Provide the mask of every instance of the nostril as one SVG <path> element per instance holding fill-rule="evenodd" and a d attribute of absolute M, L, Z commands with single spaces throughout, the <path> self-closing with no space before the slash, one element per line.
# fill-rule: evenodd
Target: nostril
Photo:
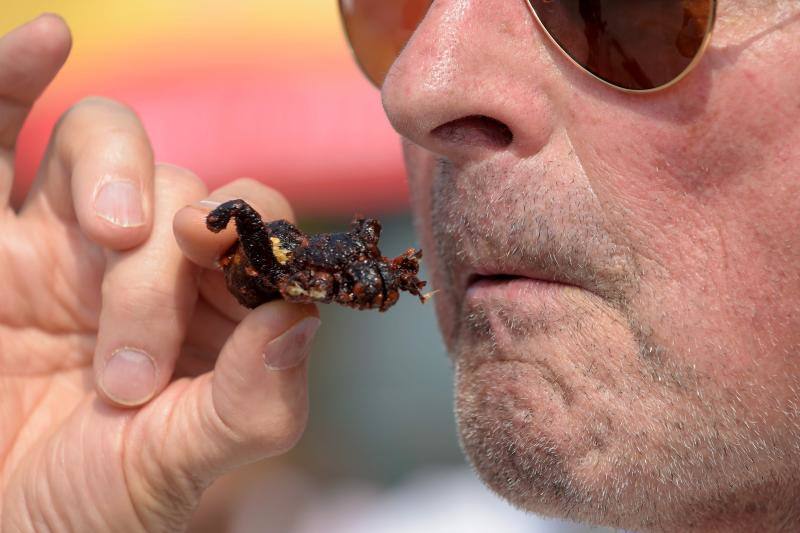
<path fill-rule="evenodd" d="M 432 130 L 431 135 L 443 142 L 460 145 L 479 146 L 497 149 L 509 146 L 513 140 L 513 134 L 509 127 L 502 122 L 487 116 L 479 115 L 473 115 L 460 118 L 441 125 Z"/>

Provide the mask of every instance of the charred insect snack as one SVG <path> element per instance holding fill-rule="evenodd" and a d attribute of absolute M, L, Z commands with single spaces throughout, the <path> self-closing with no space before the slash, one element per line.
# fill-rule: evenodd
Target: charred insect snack
<path fill-rule="evenodd" d="M 226 202 L 215 208 L 206 219 L 207 228 L 216 233 L 222 231 L 232 218 L 236 224 L 238 241 L 218 260 L 224 271 L 228 289 L 244 307 L 254 308 L 265 302 L 279 298 L 294 302 L 334 302 L 354 308 L 386 310 L 397 302 L 401 290 L 417 296 L 424 303 L 428 297 L 419 292 L 427 283 L 417 278 L 422 250 L 409 249 L 402 255 L 390 260 L 383 256 L 378 247 L 381 225 L 377 220 L 355 217 L 349 232 L 307 235 L 285 219 L 264 223 L 260 215 L 245 201 L 239 199 Z"/>

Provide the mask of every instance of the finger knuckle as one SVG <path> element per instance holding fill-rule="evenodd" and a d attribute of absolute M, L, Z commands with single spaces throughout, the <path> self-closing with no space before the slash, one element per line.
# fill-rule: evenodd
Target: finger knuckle
<path fill-rule="evenodd" d="M 196 506 L 203 492 L 211 482 L 201 474 L 169 464 L 159 458 L 165 454 L 160 450 L 152 455 L 156 458 L 134 466 L 142 479 L 127 489 L 136 496 L 131 501 L 137 508 L 137 513 L 146 531 L 179 531 Z"/>
<path fill-rule="evenodd" d="M 307 407 L 300 410 L 288 409 L 281 413 L 281 409 L 271 406 L 269 415 L 250 417 L 244 421 L 239 413 L 234 414 L 228 413 L 215 409 L 213 418 L 211 419 L 212 435 L 221 436 L 224 441 L 235 443 L 236 449 L 244 451 L 253 457 L 265 458 L 280 455 L 292 449 L 297 443 L 305 430 L 307 419 Z"/>
<path fill-rule="evenodd" d="M 259 181 L 252 178 L 240 178 L 232 183 L 232 189 L 266 214 L 271 214 L 273 217 L 286 218 L 293 221 L 294 215 L 291 206 L 285 196 L 275 189 L 268 186 Z"/>
<path fill-rule="evenodd" d="M 64 122 L 80 119 L 87 114 L 93 117 L 97 112 L 104 113 L 113 112 L 134 116 L 136 116 L 135 112 L 128 106 L 118 101 L 106 97 L 93 95 L 83 98 L 69 107 L 62 117 Z"/>
<path fill-rule="evenodd" d="M 288 414 L 284 415 L 259 417 L 245 421 L 236 416 L 230 418 L 217 410 L 212 421 L 214 429 L 213 434 L 222 436 L 224 440 L 236 443 L 237 449 L 247 450 L 255 456 L 260 457 L 271 457 L 285 453 L 295 446 L 305 430 L 307 418 L 306 412 Z"/>
<path fill-rule="evenodd" d="M 158 185 L 163 185 L 172 187 L 177 186 L 196 195 L 205 195 L 207 191 L 205 184 L 195 173 L 188 169 L 172 164 L 159 162 L 156 166 L 156 181 Z"/>
<path fill-rule="evenodd" d="M 162 319 L 165 315 L 174 316 L 189 310 L 181 308 L 180 299 L 175 298 L 174 282 L 170 282 L 167 276 L 156 276 L 146 282 L 130 283 L 120 283 L 112 281 L 103 281 L 103 301 L 109 303 L 116 315 L 126 317 L 137 317 L 141 320 L 151 321 L 158 324 L 163 324 Z"/>
<path fill-rule="evenodd" d="M 152 159 L 149 141 L 138 117 L 133 109 L 120 102 L 102 96 L 89 96 L 72 105 L 60 118 L 55 127 L 54 140 L 59 153 L 79 155 L 86 151 L 96 154 L 98 145 L 103 147 L 104 153 L 145 155 Z"/>
<path fill-rule="evenodd" d="M 231 183 L 231 190 L 239 194 L 257 199 L 272 201 L 274 200 L 283 199 L 283 196 L 275 189 L 253 178 L 246 177 L 237 179 Z"/>
<path fill-rule="evenodd" d="M 304 389 L 292 388 L 276 395 L 267 401 L 262 411 L 243 418 L 240 413 L 229 410 L 215 410 L 217 425 L 220 431 L 249 448 L 257 451 L 260 456 L 273 456 L 282 454 L 294 447 L 304 433 L 308 419 L 308 399 Z"/>
<path fill-rule="evenodd" d="M 278 409 L 278 411 L 268 425 L 263 436 L 264 439 L 274 454 L 281 454 L 287 452 L 295 446 L 304 433 L 307 421 L 307 409 L 303 407 L 291 409 L 286 406 L 282 409 Z"/>
<path fill-rule="evenodd" d="M 265 191 L 276 192 L 275 190 L 259 181 L 253 178 L 247 177 L 243 177 L 235 180 L 231 183 L 231 186 L 239 190 L 256 190 L 260 189 Z"/>

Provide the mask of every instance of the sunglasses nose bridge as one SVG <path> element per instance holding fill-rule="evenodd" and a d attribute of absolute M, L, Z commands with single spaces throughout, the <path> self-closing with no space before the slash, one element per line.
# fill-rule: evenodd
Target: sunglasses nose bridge
<path fill-rule="evenodd" d="M 394 67 L 398 69 L 414 68 L 418 71 L 427 71 L 430 84 L 443 83 L 471 65 L 479 63 L 488 65 L 526 55 L 530 66 L 523 75 L 528 78 L 542 74 L 532 56 L 546 54 L 549 43 L 534 28 L 539 24 L 529 0 L 519 0 L 515 2 L 503 0 L 435 0 L 421 17 L 403 47 L 399 51 L 387 71 Z M 479 82 L 485 77 L 478 74 L 475 80 Z M 493 56 L 492 60 L 485 60 L 487 55 Z"/>

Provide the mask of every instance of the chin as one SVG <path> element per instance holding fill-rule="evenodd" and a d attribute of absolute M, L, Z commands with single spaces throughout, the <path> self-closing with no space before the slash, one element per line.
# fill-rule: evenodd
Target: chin
<path fill-rule="evenodd" d="M 606 513 L 608 509 L 593 508 L 599 503 L 591 488 L 602 475 L 602 456 L 608 435 L 602 435 L 587 425 L 581 416 L 573 417 L 569 405 L 575 400 L 564 384 L 558 384 L 547 369 L 537 368 L 523 362 L 509 361 L 498 363 L 484 363 L 476 366 L 456 364 L 456 412 L 461 446 L 480 477 L 492 490 L 519 508 L 542 515 L 603 524 L 614 522 Z"/>
<path fill-rule="evenodd" d="M 765 418 L 748 410 L 749 383 L 739 389 L 744 403 L 734 403 L 710 389 L 697 391 L 655 381 L 645 372 L 622 369 L 626 353 L 618 360 L 607 356 L 588 375 L 580 361 L 590 356 L 572 350 L 557 352 L 550 342 L 521 343 L 515 350 L 504 349 L 494 341 L 463 346 L 453 355 L 456 369 L 456 413 L 462 449 L 485 484 L 516 507 L 541 515 L 638 531 L 726 531 L 793 530 L 780 527 L 799 519 L 797 508 L 773 508 L 777 502 L 794 502 L 798 498 L 773 498 L 778 492 L 800 496 L 796 456 L 786 454 L 797 447 L 780 436 L 797 433 L 795 421 L 771 417 L 770 425 L 745 427 L 740 420 Z M 766 442 L 773 443 L 769 449 L 758 448 Z"/>
<path fill-rule="evenodd" d="M 486 485 L 518 507 L 539 514 L 607 525 L 626 521 L 608 504 L 612 493 L 622 497 L 623 488 L 616 484 L 621 418 L 626 416 L 628 395 L 615 393 L 633 388 L 623 384 L 624 375 L 635 376 L 636 345 L 630 332 L 598 298 L 578 288 L 551 284 L 503 281 L 499 288 L 496 282 L 475 288 L 465 304 L 451 351 L 456 371 L 456 413 L 462 447 Z"/>
<path fill-rule="evenodd" d="M 693 381 L 682 369 L 664 364 L 656 370 L 644 362 L 642 343 L 629 322 L 591 293 L 570 286 L 527 286 L 522 289 L 481 289 L 465 304 L 451 351 L 456 371 L 456 412 L 462 448 L 481 478 L 493 490 L 519 508 L 542 515 L 635 530 L 693 530 L 681 518 L 690 517 L 693 525 L 703 521 L 695 503 L 707 497 L 714 486 L 704 486 L 702 477 L 722 451 L 709 446 L 705 439 L 686 442 L 685 435 L 708 436 L 708 421 L 721 421 L 723 431 L 732 421 L 698 403 L 696 391 L 684 385 Z M 660 376 L 681 376 L 675 383 Z M 714 482 L 726 483 L 724 474 Z"/>

